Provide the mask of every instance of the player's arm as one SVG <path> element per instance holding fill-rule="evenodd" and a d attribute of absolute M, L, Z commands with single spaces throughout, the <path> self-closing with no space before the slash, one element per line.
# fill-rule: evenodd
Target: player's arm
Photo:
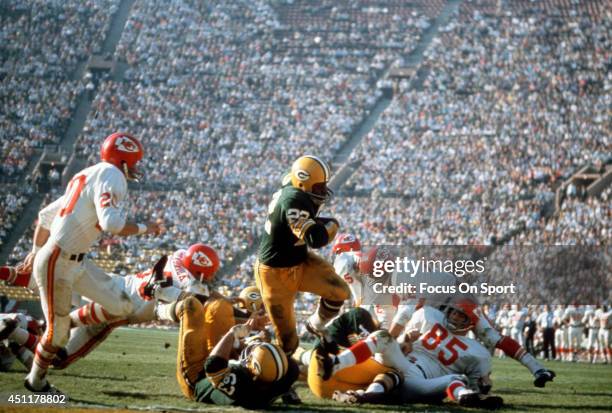
<path fill-rule="evenodd" d="M 239 346 L 240 340 L 247 336 L 251 330 L 252 323 L 250 320 L 246 323 L 233 326 L 222 338 L 215 346 L 211 352 L 205 363 L 205 370 L 206 376 L 215 387 L 220 384 L 225 376 L 229 371 L 228 362 L 230 358 L 232 351 Z"/>
<path fill-rule="evenodd" d="M 336 235 L 339 228 L 339 223 L 335 218 L 312 217 L 307 206 L 297 198 L 289 201 L 289 205 L 282 210 L 283 218 L 295 236 L 306 243 L 310 248 L 320 248 L 326 245 L 333 240 Z"/>
<path fill-rule="evenodd" d="M 113 170 L 106 170 L 100 178 L 101 182 L 95 185 L 94 190 L 94 202 L 98 219 L 98 225 L 104 231 L 120 236 L 128 236 L 140 234 L 158 234 L 161 228 L 159 224 L 151 222 L 145 223 L 138 223 L 126 220 L 120 206 L 126 195 L 127 191 L 127 185 L 124 178 L 120 176 L 121 172 Z"/>
<path fill-rule="evenodd" d="M 389 332 L 394 338 L 398 338 L 405 330 L 407 325 L 410 321 L 415 311 L 415 305 L 402 305 L 398 310 L 392 321 Z"/>

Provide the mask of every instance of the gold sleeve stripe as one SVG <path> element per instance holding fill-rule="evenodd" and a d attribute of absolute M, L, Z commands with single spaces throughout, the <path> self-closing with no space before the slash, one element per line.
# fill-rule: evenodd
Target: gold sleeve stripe
<path fill-rule="evenodd" d="M 302 239 L 304 238 L 307 231 L 310 227 L 316 224 L 316 223 L 313 219 L 310 219 L 306 220 L 299 220 L 294 223 L 290 224 L 290 227 L 293 233 L 297 238 Z"/>
<path fill-rule="evenodd" d="M 220 383 L 225 375 L 229 370 L 229 367 L 227 367 L 215 373 L 206 373 L 207 378 L 208 378 L 215 387 Z"/>

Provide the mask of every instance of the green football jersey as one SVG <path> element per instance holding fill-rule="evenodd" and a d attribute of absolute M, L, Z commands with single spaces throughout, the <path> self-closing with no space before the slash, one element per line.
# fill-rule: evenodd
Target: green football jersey
<path fill-rule="evenodd" d="M 267 407 L 277 398 L 288 391 L 299 374 L 299 370 L 294 361 L 289 361 L 288 373 L 279 381 L 267 383 L 256 380 L 246 367 L 237 363 L 229 363 L 220 357 L 212 356 L 206 360 L 205 367 L 209 370 L 213 364 L 219 371 L 207 372 L 206 376 L 197 381 L 194 388 L 194 396 L 196 401 L 218 405 L 234 405 L 252 409 Z M 213 379 L 218 382 L 217 387 L 213 383 Z"/>
<path fill-rule="evenodd" d="M 290 267 L 306 261 L 308 248 L 303 238 L 306 231 L 315 223 L 314 219 L 318 211 L 318 207 L 307 194 L 291 185 L 286 185 L 274 194 L 268 208 L 268 215 L 265 225 L 265 231 L 259 246 L 258 257 L 260 263 L 273 267 Z"/>

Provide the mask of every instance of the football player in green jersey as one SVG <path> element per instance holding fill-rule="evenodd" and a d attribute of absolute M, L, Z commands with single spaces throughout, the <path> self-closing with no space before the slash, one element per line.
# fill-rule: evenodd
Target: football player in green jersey
<path fill-rule="evenodd" d="M 296 328 L 294 304 L 298 291 L 310 292 L 321 297 L 316 311 L 308 320 L 307 325 L 311 332 L 323 333 L 325 324 L 337 315 L 343 303 L 350 295 L 350 288 L 336 273 L 331 264 L 309 250 L 323 247 L 333 240 L 339 228 L 337 219 L 318 217 L 319 209 L 330 198 L 331 192 L 327 187 L 330 175 L 329 166 L 317 156 L 301 156 L 293 163 L 290 174 L 285 177 L 282 188 L 274 194 L 268 209 L 268 216 L 265 226 L 265 232 L 259 247 L 258 258 L 255 264 L 255 277 L 267 312 L 274 327 L 277 339 L 287 354 L 293 353 L 299 344 Z"/>

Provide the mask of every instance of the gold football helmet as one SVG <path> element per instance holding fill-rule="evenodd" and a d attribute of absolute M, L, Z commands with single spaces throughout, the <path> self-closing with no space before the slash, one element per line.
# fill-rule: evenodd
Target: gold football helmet
<path fill-rule="evenodd" d="M 319 204 L 326 202 L 330 198 L 333 193 L 327 186 L 330 178 L 330 167 L 326 162 L 315 156 L 307 155 L 299 158 L 293 163 L 290 174 L 292 186 L 303 191 L 309 195 L 313 201 Z"/>
<path fill-rule="evenodd" d="M 240 292 L 239 297 L 240 302 L 245 309 L 250 313 L 257 312 L 263 307 L 263 303 L 260 291 L 256 286 L 250 286 L 245 288 Z"/>
<path fill-rule="evenodd" d="M 287 356 L 281 348 L 273 344 L 260 341 L 251 344 L 244 350 L 242 358 L 246 366 L 256 379 L 265 382 L 273 382 L 282 379 L 288 370 L 288 363 Z"/>

